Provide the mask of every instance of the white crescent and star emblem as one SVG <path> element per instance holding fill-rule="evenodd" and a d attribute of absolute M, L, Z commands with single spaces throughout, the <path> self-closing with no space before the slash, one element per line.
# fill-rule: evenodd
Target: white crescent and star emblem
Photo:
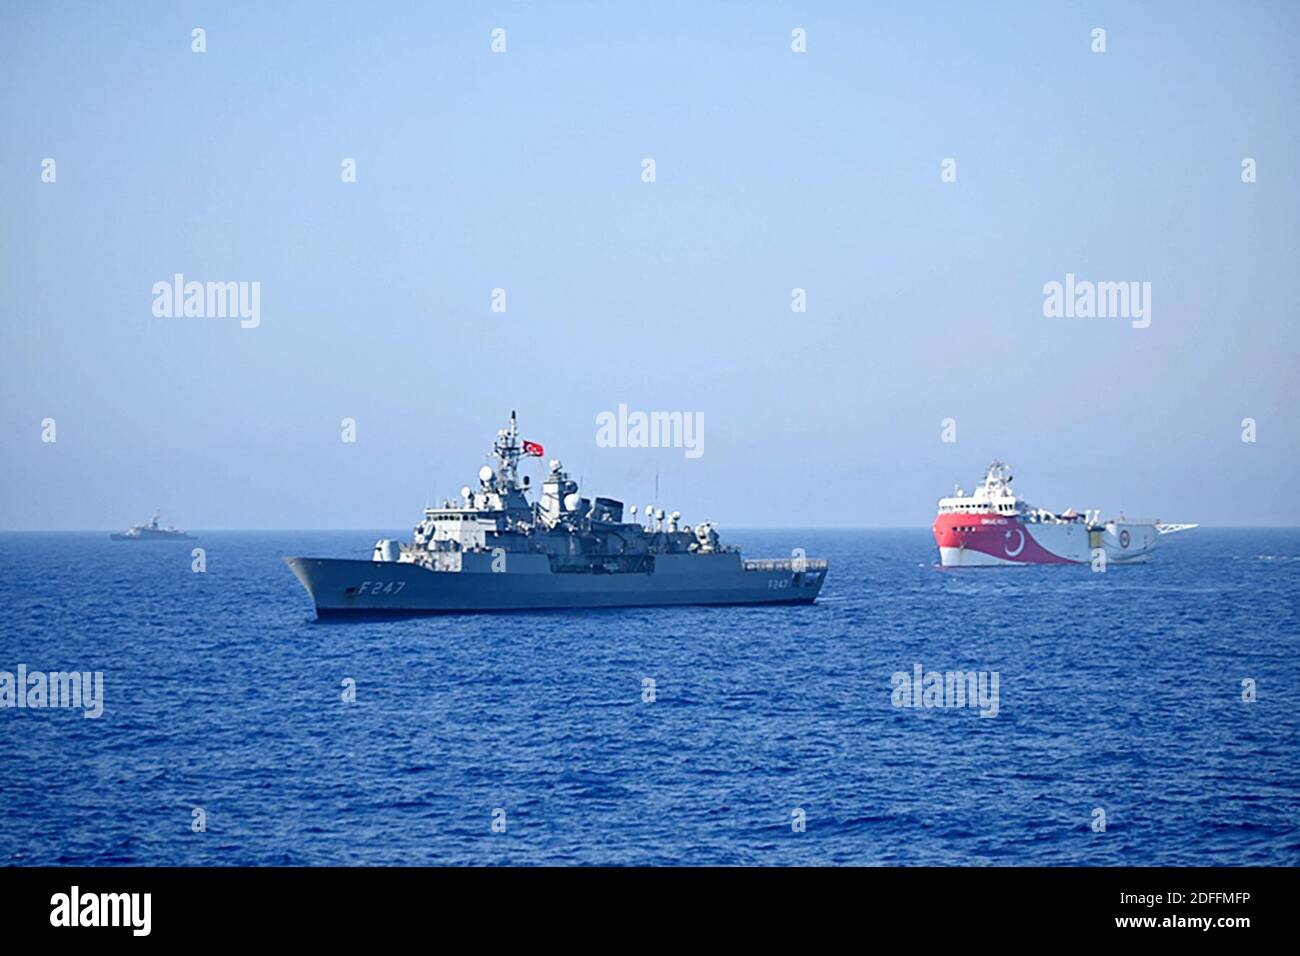
<path fill-rule="evenodd" d="M 1017 528 L 1008 530 L 1005 534 L 1006 543 L 1004 545 L 1004 550 L 1007 557 L 1015 557 L 1019 555 L 1024 548 L 1025 540 L 1025 536 L 1022 529 Z M 1019 539 L 1018 544 L 1013 551 L 1009 543 L 1013 531 L 1019 535 Z"/>

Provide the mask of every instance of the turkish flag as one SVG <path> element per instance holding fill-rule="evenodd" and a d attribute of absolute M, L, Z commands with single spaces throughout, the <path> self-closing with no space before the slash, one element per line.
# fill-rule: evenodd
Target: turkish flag
<path fill-rule="evenodd" d="M 526 456 L 535 456 L 539 457 L 543 456 L 544 452 L 543 445 L 526 440 L 523 440 L 523 454 Z"/>

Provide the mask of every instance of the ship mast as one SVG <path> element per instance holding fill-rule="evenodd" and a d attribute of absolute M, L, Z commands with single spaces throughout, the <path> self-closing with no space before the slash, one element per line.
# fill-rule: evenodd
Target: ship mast
<path fill-rule="evenodd" d="M 508 491 L 517 489 L 517 466 L 521 451 L 518 441 L 518 436 L 516 412 L 512 410 L 508 429 L 500 430 L 494 446 L 494 454 L 497 460 L 497 480 L 498 490 Z"/>

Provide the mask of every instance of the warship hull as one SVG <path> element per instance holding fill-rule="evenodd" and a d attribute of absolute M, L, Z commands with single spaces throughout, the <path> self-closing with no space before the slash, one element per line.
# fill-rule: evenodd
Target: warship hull
<path fill-rule="evenodd" d="M 738 555 L 657 555 L 652 570 L 626 573 L 555 571 L 545 554 L 510 554 L 507 568 L 493 571 L 491 556 L 467 554 L 459 571 L 434 570 L 417 563 L 289 556 L 284 560 L 311 597 L 318 617 L 483 612 L 557 609 L 705 605 L 763 605 L 812 604 L 820 591 L 827 571 L 819 562 L 782 560 L 742 561 Z"/>

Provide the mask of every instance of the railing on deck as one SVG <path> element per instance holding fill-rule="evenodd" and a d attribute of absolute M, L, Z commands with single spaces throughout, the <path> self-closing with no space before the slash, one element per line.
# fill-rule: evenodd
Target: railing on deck
<path fill-rule="evenodd" d="M 788 559 L 760 559 L 743 561 L 745 571 L 813 571 L 824 570 L 828 568 L 828 561 L 824 559 L 815 559 L 807 558 L 801 559 L 792 558 Z"/>

